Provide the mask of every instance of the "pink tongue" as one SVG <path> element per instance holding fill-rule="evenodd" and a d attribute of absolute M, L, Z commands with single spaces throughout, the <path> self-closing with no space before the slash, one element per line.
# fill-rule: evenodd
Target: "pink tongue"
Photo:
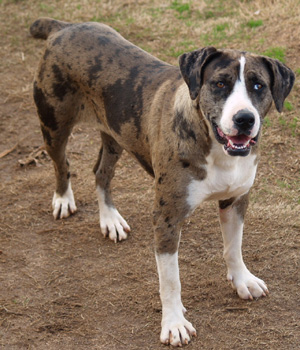
<path fill-rule="evenodd" d="M 239 145 L 244 145 L 250 138 L 248 136 L 244 135 L 241 135 L 237 136 L 231 136 L 229 137 L 228 135 L 228 139 L 230 139 L 234 144 Z"/>

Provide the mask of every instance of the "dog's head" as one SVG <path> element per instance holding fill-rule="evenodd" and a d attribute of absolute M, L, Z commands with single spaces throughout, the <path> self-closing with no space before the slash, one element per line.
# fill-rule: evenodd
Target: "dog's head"
<path fill-rule="evenodd" d="M 225 153 L 232 156 L 247 156 L 250 152 L 252 146 L 256 144 L 261 128 L 262 121 L 270 108 L 273 100 L 278 111 L 282 111 L 284 101 L 290 92 L 295 79 L 294 73 L 287 67 L 277 60 L 244 52 L 232 50 L 217 50 L 212 46 L 181 55 L 179 61 L 181 73 L 189 89 L 191 100 L 198 100 L 201 111 L 208 121 L 218 142 L 223 145 Z"/>

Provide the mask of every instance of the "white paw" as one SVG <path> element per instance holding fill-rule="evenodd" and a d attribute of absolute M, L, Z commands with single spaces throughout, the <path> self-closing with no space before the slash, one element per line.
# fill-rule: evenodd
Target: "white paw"
<path fill-rule="evenodd" d="M 237 292 L 240 298 L 245 299 L 249 299 L 253 300 L 253 298 L 265 297 L 269 292 L 267 286 L 264 281 L 258 278 L 251 273 L 248 269 L 245 268 L 234 272 L 228 272 L 227 278 L 231 282 L 232 286 Z"/>
<path fill-rule="evenodd" d="M 191 340 L 192 336 L 196 336 L 196 331 L 190 322 L 185 319 L 182 312 L 172 312 L 163 317 L 162 324 L 162 328 L 160 338 L 160 340 L 163 344 L 181 347 L 183 345 L 187 345 Z"/>
<path fill-rule="evenodd" d="M 73 192 L 71 186 L 70 182 L 67 190 L 63 196 L 61 196 L 55 192 L 53 198 L 52 203 L 53 211 L 53 215 L 55 219 L 59 219 L 66 218 L 77 211 L 77 209 L 74 198 Z"/>
<path fill-rule="evenodd" d="M 124 240 L 127 238 L 127 235 L 130 231 L 130 227 L 120 214 L 116 208 L 105 205 L 101 205 L 100 212 L 100 225 L 101 231 L 104 237 L 108 237 L 116 243 L 116 242 Z"/>

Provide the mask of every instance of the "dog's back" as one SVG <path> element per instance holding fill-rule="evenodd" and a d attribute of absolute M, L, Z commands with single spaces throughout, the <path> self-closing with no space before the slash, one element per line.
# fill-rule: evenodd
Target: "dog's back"
<path fill-rule="evenodd" d="M 71 112 L 67 115 L 54 112 L 56 118 L 66 118 L 66 123 L 76 122 L 86 109 L 92 110 L 102 125 L 102 130 L 108 133 L 112 132 L 125 149 L 134 155 L 137 148 L 145 150 L 148 146 L 141 141 L 143 128 L 150 129 L 149 134 L 155 127 L 156 121 L 152 120 L 150 125 L 141 126 L 143 120 L 150 120 L 142 116 L 151 114 L 158 118 L 162 111 L 153 110 L 152 103 L 147 96 L 154 96 L 158 90 L 165 89 L 165 95 L 172 95 L 177 87 L 184 83 L 178 67 L 172 66 L 158 59 L 126 40 L 118 33 L 106 25 L 92 22 L 88 23 L 71 24 L 47 18 L 41 18 L 34 22 L 30 29 L 31 34 L 36 38 L 48 39 L 45 51 L 36 74 L 35 95 L 47 95 L 47 103 L 56 109 L 63 109 Z M 129 124 L 132 132 L 135 136 L 134 144 L 132 144 L 132 136 L 126 140 L 122 134 L 122 128 L 125 124 Z M 163 108 L 163 103 L 175 103 L 166 97 L 160 106 Z M 150 174 L 151 172 L 145 161 L 143 165 Z M 41 104 L 37 100 L 38 109 L 42 108 Z M 60 103 L 63 107 L 55 108 Z"/>

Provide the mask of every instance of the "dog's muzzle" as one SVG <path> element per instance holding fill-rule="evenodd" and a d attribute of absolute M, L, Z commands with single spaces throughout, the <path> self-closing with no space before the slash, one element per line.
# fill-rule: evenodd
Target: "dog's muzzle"
<path fill-rule="evenodd" d="M 255 123 L 255 117 L 253 113 L 246 109 L 242 110 L 241 110 L 234 115 L 232 119 L 234 124 L 234 128 L 237 129 L 239 134 L 251 135 L 251 132 Z"/>
<path fill-rule="evenodd" d="M 223 145 L 225 153 L 231 156 L 245 156 L 249 155 L 252 146 L 256 144 L 258 137 L 259 132 L 255 137 L 251 137 L 251 133 L 253 129 L 255 122 L 255 117 L 253 113 L 247 110 L 241 110 L 233 116 L 233 128 L 238 132 L 234 135 L 226 135 L 214 121 L 212 123 L 214 133 L 217 141 Z"/>

